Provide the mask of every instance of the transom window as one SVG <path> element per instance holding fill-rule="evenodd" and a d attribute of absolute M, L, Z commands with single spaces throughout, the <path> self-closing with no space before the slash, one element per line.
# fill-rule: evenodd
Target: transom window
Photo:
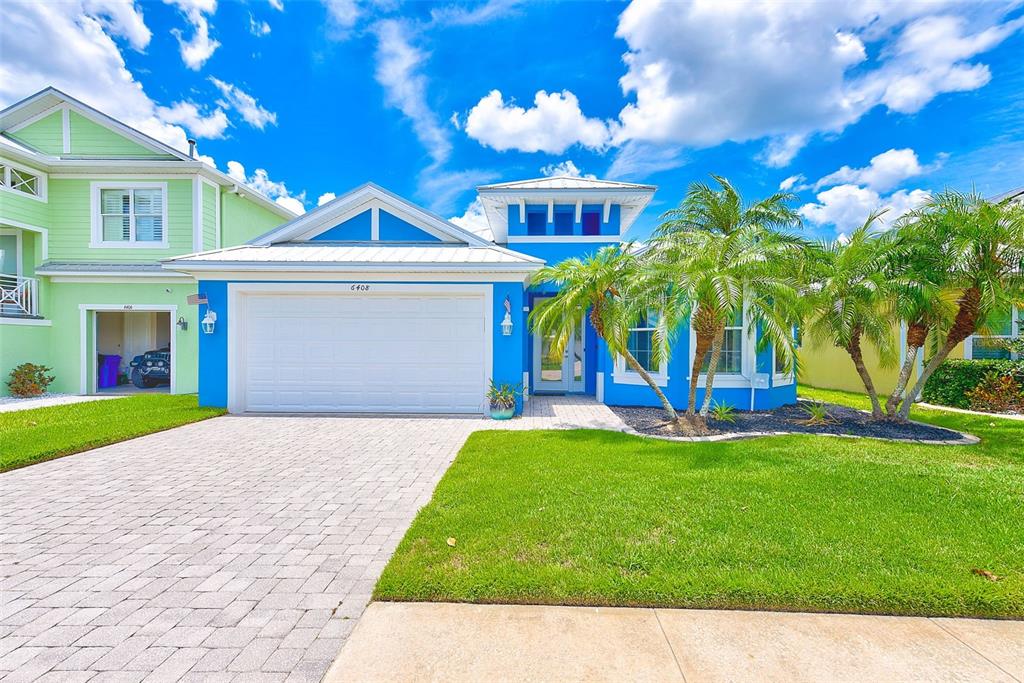
<path fill-rule="evenodd" d="M 743 357 L 742 351 L 743 341 L 743 329 L 742 310 L 735 312 L 725 328 L 721 351 L 716 371 L 716 376 L 720 374 L 741 374 Z M 705 374 L 710 364 L 710 352 L 702 361 L 701 372 Z"/>
<path fill-rule="evenodd" d="M 45 200 L 45 177 L 39 174 L 20 167 L 13 166 L 4 161 L 0 166 L 0 187 L 36 198 Z"/>
<path fill-rule="evenodd" d="M 98 189 L 98 240 L 101 244 L 114 245 L 149 245 L 166 243 L 166 188 L 161 184 L 157 186 L 133 187 L 102 187 Z"/>

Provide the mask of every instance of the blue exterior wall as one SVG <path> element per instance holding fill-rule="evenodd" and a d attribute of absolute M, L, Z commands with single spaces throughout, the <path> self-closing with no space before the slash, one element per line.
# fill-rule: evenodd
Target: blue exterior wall
<path fill-rule="evenodd" d="M 597 212 L 601 220 L 598 234 L 616 238 L 620 234 L 621 218 L 621 207 L 617 204 L 611 204 L 608 222 L 603 221 L 603 204 L 583 204 L 582 213 Z M 524 236 L 528 234 L 527 230 L 526 215 L 520 215 L 520 208 L 518 204 L 513 204 L 508 207 L 508 236 Z M 572 235 L 578 236 L 583 235 L 582 214 L 580 223 L 575 221 L 575 204 L 554 204 L 554 213 L 571 213 L 573 218 L 572 225 Z M 555 235 L 553 222 L 547 221 L 547 204 L 526 204 L 526 214 L 543 212 L 545 219 L 546 228 L 545 235 Z"/>
<path fill-rule="evenodd" d="M 371 228 L 372 222 L 371 209 L 367 210 L 313 237 L 313 241 L 368 241 L 372 240 Z"/>
<path fill-rule="evenodd" d="M 217 318 L 213 334 L 203 333 L 199 325 L 198 363 L 199 383 L 199 406 L 227 407 L 228 329 L 227 283 L 223 281 L 207 281 L 199 280 L 197 290 L 198 294 L 205 295 L 208 301 L 208 309 L 216 312 Z M 207 312 L 200 309 L 200 319 Z"/>
<path fill-rule="evenodd" d="M 382 241 L 440 242 L 441 240 L 384 210 L 379 210 L 378 228 L 379 232 L 378 239 Z"/>

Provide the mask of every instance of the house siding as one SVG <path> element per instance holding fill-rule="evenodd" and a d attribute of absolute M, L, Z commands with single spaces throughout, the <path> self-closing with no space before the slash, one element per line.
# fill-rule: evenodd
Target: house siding
<path fill-rule="evenodd" d="M 174 158 L 171 155 L 157 152 L 130 139 L 73 111 L 69 115 L 70 139 L 71 154 L 107 157 L 119 157 L 123 156 L 136 157 Z"/>
<path fill-rule="evenodd" d="M 202 193 L 202 249 L 207 250 L 217 248 L 217 228 L 216 223 L 219 188 L 206 183 L 201 183 Z"/>
<path fill-rule="evenodd" d="M 14 132 L 8 134 L 13 138 L 47 154 L 56 155 L 63 153 L 63 111 L 58 110 Z"/>
<path fill-rule="evenodd" d="M 264 207 L 230 192 L 222 192 L 221 200 L 222 247 L 242 244 L 279 226 L 288 220 L 278 214 Z"/>

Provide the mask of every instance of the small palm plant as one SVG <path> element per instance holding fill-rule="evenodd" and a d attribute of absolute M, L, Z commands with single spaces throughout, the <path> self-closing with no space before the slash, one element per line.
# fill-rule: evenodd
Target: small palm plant
<path fill-rule="evenodd" d="M 726 423 L 735 423 L 736 420 L 735 409 L 731 404 L 715 401 L 711 410 L 711 414 L 714 420 Z"/>

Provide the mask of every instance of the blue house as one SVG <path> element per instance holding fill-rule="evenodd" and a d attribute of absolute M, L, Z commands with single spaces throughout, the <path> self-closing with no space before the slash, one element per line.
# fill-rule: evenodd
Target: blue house
<path fill-rule="evenodd" d="M 202 329 L 199 335 L 199 398 L 202 405 L 227 407 L 231 412 L 365 412 L 480 413 L 486 410 L 484 394 L 489 381 L 524 385 L 524 400 L 539 393 L 583 393 L 611 405 L 658 405 L 656 397 L 642 379 L 609 353 L 586 320 L 562 357 L 553 359 L 548 340 L 529 331 L 526 317 L 532 308 L 555 292 L 530 286 L 530 276 L 542 266 L 618 243 L 655 193 L 654 186 L 580 178 L 554 177 L 478 187 L 488 226 L 472 230 L 461 228 L 376 185 L 366 184 L 242 246 L 164 260 L 163 267 L 197 278 Z M 795 381 L 769 349 L 757 351 L 757 334 L 740 315 L 728 329 L 714 391 L 715 399 L 741 409 L 768 408 L 795 401 Z M 692 358 L 693 336 L 682 331 L 668 363 L 654 362 L 651 329 L 639 327 L 630 336 L 631 351 L 651 372 L 675 406 L 685 407 Z"/>

